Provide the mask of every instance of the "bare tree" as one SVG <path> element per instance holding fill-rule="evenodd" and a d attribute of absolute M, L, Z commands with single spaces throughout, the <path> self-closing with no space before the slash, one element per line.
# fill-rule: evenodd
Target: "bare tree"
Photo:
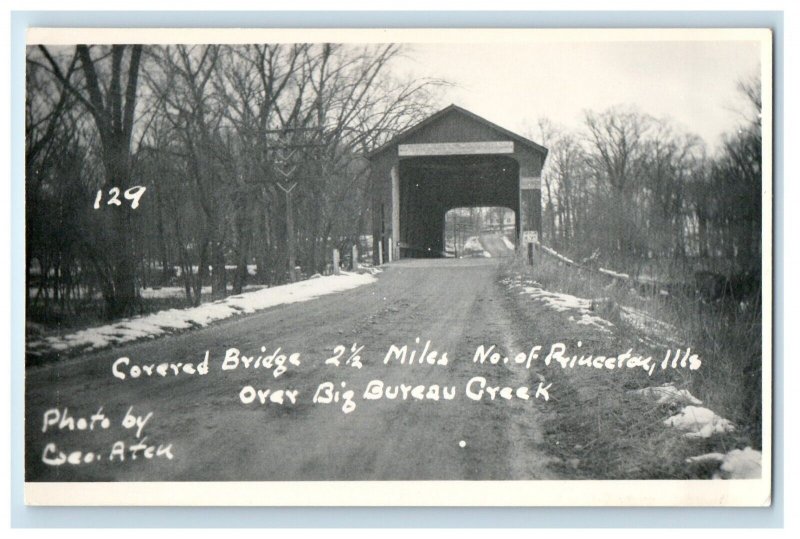
<path fill-rule="evenodd" d="M 92 287 L 101 289 L 107 317 L 121 317 L 151 306 L 138 292 L 147 285 L 183 284 L 188 304 L 201 304 L 206 286 L 211 285 L 213 297 L 226 295 L 233 265 L 233 291 L 240 292 L 251 278 L 268 285 L 287 280 L 288 246 L 297 246 L 297 259 L 304 272 L 324 271 L 334 245 L 343 251 L 359 241 L 369 219 L 369 190 L 364 153 L 418 120 L 431 109 L 431 93 L 440 81 L 397 79 L 388 68 L 402 50 L 394 45 L 361 46 L 299 43 L 238 46 L 126 46 L 30 47 L 28 51 L 26 168 L 30 219 L 28 265 L 31 284 L 52 289 L 38 294 L 46 303 L 53 296 L 70 308 L 91 309 Z M 113 187 L 122 191 L 134 185 L 146 186 L 148 195 L 140 207 L 91 205 Z M 277 186 L 294 184 L 294 233 L 288 232 L 286 199 Z M 61 236 L 54 232 L 47 214 L 74 216 L 73 220 L 60 219 Z M 73 292 L 85 293 L 86 302 L 78 306 L 63 298 Z M 248 269 L 255 262 L 259 271 L 252 277 Z"/>
<path fill-rule="evenodd" d="M 142 53 L 142 45 L 101 47 L 78 45 L 65 70 L 46 46 L 39 47 L 52 75 L 91 115 L 100 140 L 104 177 L 102 189 L 118 188 L 121 192 L 130 187 L 132 150 L 131 141 L 135 117 L 139 70 Z M 133 313 L 137 297 L 132 237 L 132 209 L 128 204 L 107 209 L 108 233 L 92 257 L 101 281 L 108 317 L 116 317 Z M 80 64 L 80 71 L 74 67 Z"/>
<path fill-rule="evenodd" d="M 641 253 L 642 245 L 630 213 L 635 210 L 633 194 L 636 181 L 641 177 L 645 164 L 644 141 L 650 126 L 650 118 L 635 111 L 618 108 L 612 108 L 600 114 L 586 112 L 585 123 L 588 131 L 587 138 L 591 151 L 587 162 L 592 169 L 599 184 L 605 187 L 602 212 L 608 225 L 608 248 L 623 257 L 631 257 Z"/>

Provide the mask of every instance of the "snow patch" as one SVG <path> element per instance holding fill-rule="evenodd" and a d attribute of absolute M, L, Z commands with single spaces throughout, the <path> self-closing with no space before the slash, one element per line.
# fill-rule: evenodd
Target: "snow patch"
<path fill-rule="evenodd" d="M 238 314 L 247 314 L 275 306 L 311 300 L 321 296 L 354 288 L 374 282 L 375 278 L 371 273 L 360 274 L 345 272 L 341 275 L 322 277 L 242 294 L 214 302 L 187 309 L 170 309 L 139 317 L 125 319 L 115 323 L 86 329 L 62 336 L 52 336 L 28 342 L 29 350 L 36 352 L 47 350 L 64 351 L 81 349 L 91 351 L 144 338 L 153 338 L 172 331 L 207 325 L 215 321 L 222 320 Z"/>
<path fill-rule="evenodd" d="M 589 299 L 581 298 L 568 294 L 545 291 L 539 284 L 532 281 L 523 281 L 505 280 L 504 282 L 511 288 L 518 287 L 522 289 L 520 293 L 526 294 L 534 300 L 543 303 L 549 308 L 558 312 L 567 312 L 571 314 L 569 320 L 577 324 L 589 326 L 605 333 L 610 333 L 614 324 L 592 312 L 593 301 Z"/>
<path fill-rule="evenodd" d="M 744 449 L 734 449 L 726 454 L 718 453 L 709 453 L 702 455 L 687 458 L 685 462 L 692 464 L 717 461 L 721 463 L 720 467 L 713 475 L 713 479 L 760 479 L 762 474 L 762 455 L 760 451 L 754 450 L 749 446 Z"/>
<path fill-rule="evenodd" d="M 732 432 L 735 428 L 732 422 L 717 415 L 711 410 L 707 408 L 696 406 L 686 406 L 680 413 L 668 418 L 664 422 L 665 425 L 670 426 L 686 431 L 685 436 L 691 438 L 708 438 L 714 434 Z"/>
<path fill-rule="evenodd" d="M 505 278 L 501 282 L 511 288 L 520 288 L 522 293 L 528 294 L 531 298 L 543 302 L 550 308 L 559 312 L 565 312 L 576 311 L 575 316 L 570 319 L 578 324 L 593 326 L 605 332 L 615 325 L 608 320 L 597 315 L 596 305 L 603 303 L 605 299 L 597 299 L 593 300 L 562 293 L 551 292 L 543 289 L 542 285 L 531 280 L 518 278 Z M 646 345 L 655 347 L 675 345 L 679 343 L 674 337 L 678 331 L 673 325 L 658 319 L 643 311 L 629 307 L 619 305 L 619 314 L 621 319 L 641 333 L 642 337 L 637 337 L 639 341 Z"/>
<path fill-rule="evenodd" d="M 720 468 L 720 474 L 714 478 L 735 479 L 756 479 L 761 478 L 761 452 L 748 447 L 743 450 L 733 450 L 726 455 Z"/>
<path fill-rule="evenodd" d="M 483 250 L 483 247 L 479 240 L 478 236 L 471 236 L 464 242 L 464 250 L 468 250 L 479 251 Z"/>
<path fill-rule="evenodd" d="M 463 250 L 466 255 L 482 257 L 486 258 L 490 258 L 491 254 L 486 251 L 480 241 L 479 237 L 475 236 L 470 236 L 466 241 L 464 245 Z"/>
<path fill-rule="evenodd" d="M 724 459 L 725 455 L 721 453 L 715 452 L 714 452 L 696 456 L 687 458 L 686 462 L 690 464 L 695 464 L 715 461 L 720 462 Z"/>
<path fill-rule="evenodd" d="M 572 316 L 568 317 L 570 321 L 574 321 L 576 324 L 581 325 L 591 326 L 602 332 L 611 333 L 610 327 L 614 327 L 612 323 L 598 316 L 585 313 L 581 313 L 581 317 L 577 319 Z"/>

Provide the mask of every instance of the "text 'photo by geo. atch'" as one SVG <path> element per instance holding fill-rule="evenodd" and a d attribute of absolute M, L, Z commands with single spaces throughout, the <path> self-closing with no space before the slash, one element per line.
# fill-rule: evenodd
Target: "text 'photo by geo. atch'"
<path fill-rule="evenodd" d="M 770 477 L 771 257 L 770 96 L 769 33 L 663 36 L 604 39 L 602 31 L 575 33 L 575 40 L 555 39 L 463 40 L 399 39 L 394 43 L 347 39 L 254 40 L 248 44 L 179 44 L 149 45 L 147 37 L 103 45 L 77 30 L 57 43 L 29 38 L 26 54 L 25 147 L 26 238 L 25 473 L 26 483 L 282 481 L 421 481 L 719 480 L 720 485 Z"/>

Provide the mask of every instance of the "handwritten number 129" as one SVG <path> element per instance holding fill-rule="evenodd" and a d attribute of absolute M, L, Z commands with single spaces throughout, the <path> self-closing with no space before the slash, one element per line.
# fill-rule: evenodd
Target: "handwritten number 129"
<path fill-rule="evenodd" d="M 122 195 L 124 198 L 131 201 L 131 208 L 136 209 L 139 205 L 139 201 L 146 190 L 146 186 L 133 186 L 124 191 Z M 119 197 L 121 190 L 117 187 L 112 187 L 108 192 L 110 196 L 106 204 L 108 205 L 121 206 L 122 202 Z M 103 196 L 103 191 L 98 189 L 93 208 L 99 210 Z"/>

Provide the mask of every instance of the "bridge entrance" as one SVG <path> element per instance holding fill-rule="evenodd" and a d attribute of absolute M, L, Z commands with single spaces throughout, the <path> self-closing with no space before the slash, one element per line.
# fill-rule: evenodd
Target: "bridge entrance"
<path fill-rule="evenodd" d="M 497 206 L 511 209 L 515 216 L 515 235 L 519 241 L 523 231 L 540 231 L 541 223 L 540 175 L 548 151 L 535 143 L 500 127 L 457 106 L 451 105 L 402 133 L 369 155 L 372 187 L 374 252 L 377 262 L 409 257 L 446 257 L 445 233 L 445 216 L 449 210 L 460 207 Z M 383 260 L 377 260 L 379 253 L 383 253 Z"/>
<path fill-rule="evenodd" d="M 401 256 L 422 257 L 437 257 L 444 256 L 445 247 L 443 243 L 445 216 L 452 208 L 475 206 L 505 206 L 518 214 L 519 204 L 519 164 L 508 156 L 456 156 L 411 158 L 400 162 L 399 171 L 400 184 L 399 189 L 400 204 L 398 245 Z M 515 222 L 515 229 L 519 230 L 518 218 Z"/>

